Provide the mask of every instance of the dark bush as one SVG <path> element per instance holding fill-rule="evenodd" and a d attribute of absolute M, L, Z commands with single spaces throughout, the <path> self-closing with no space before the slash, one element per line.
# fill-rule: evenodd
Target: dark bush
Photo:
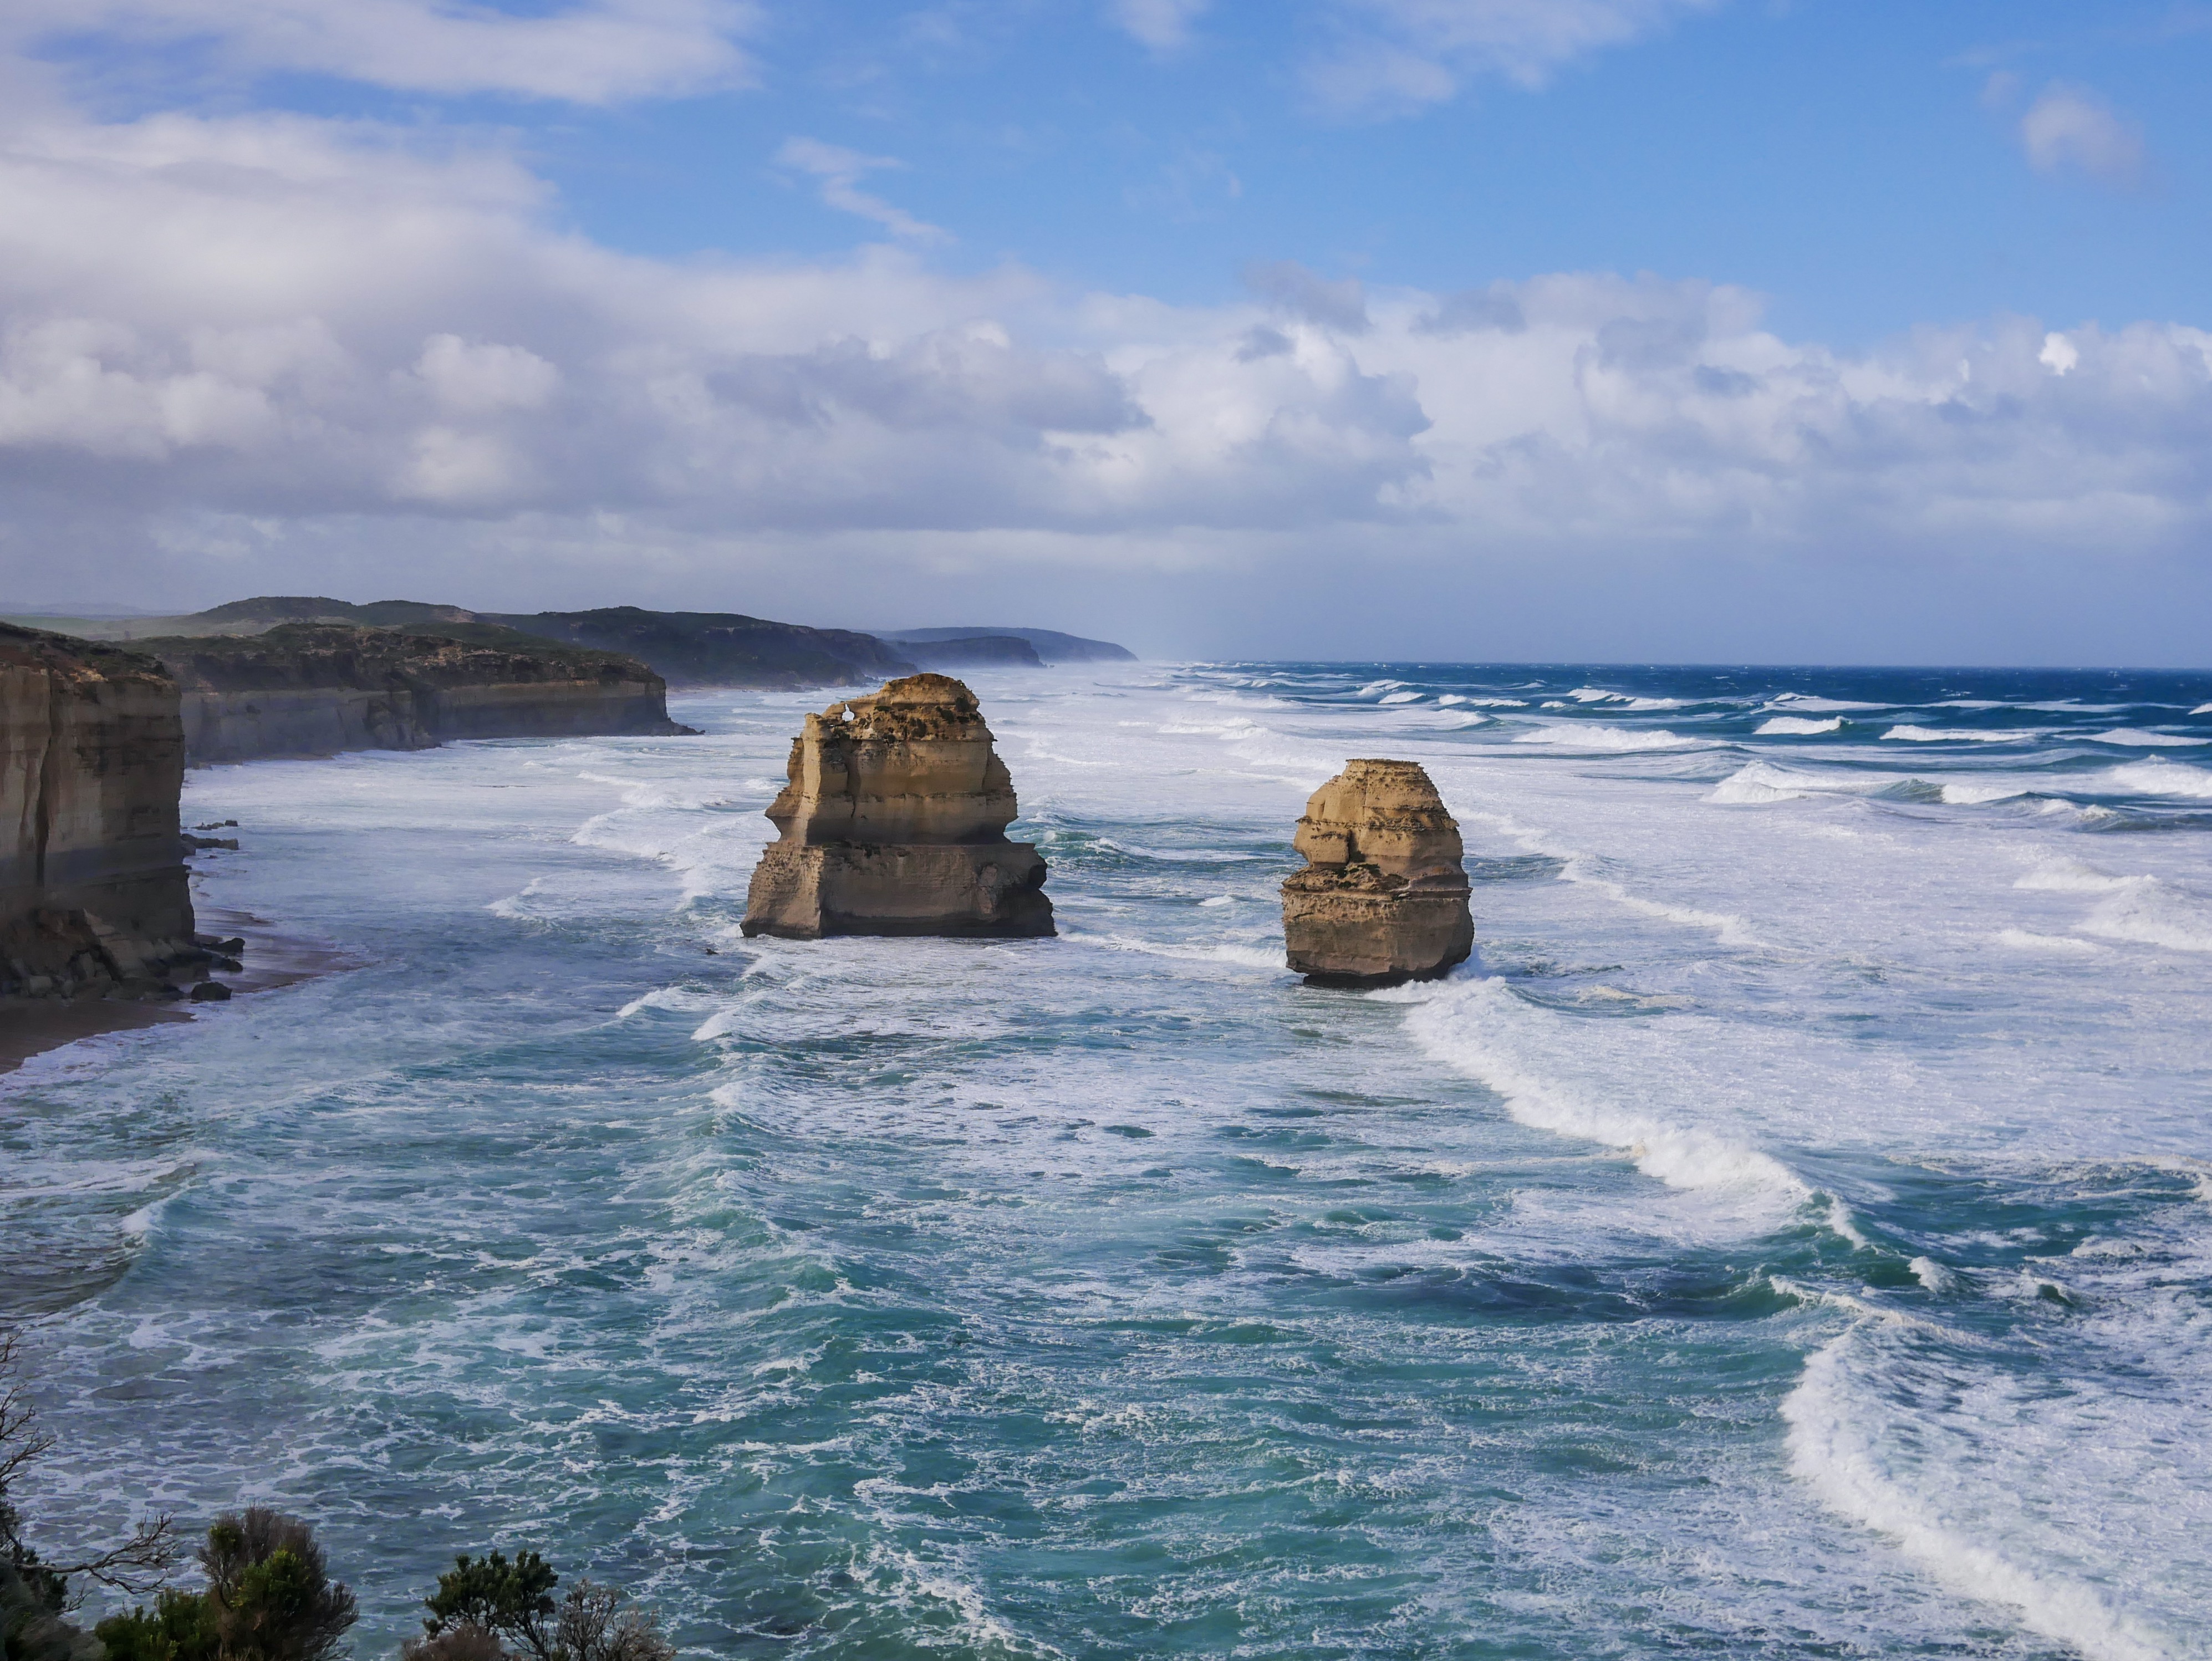
<path fill-rule="evenodd" d="M 402 1646 L 403 1661 L 507 1661 L 507 1653 L 497 1634 L 485 1628 L 468 1623 L 446 1626 L 434 1634 L 409 1639 Z"/>
<path fill-rule="evenodd" d="M 427 1637 L 435 1640 L 456 1628 L 473 1628 L 491 1634 L 538 1661 L 554 1661 L 556 1603 L 550 1593 L 559 1577 L 535 1551 L 521 1550 L 512 1563 L 495 1549 L 481 1559 L 459 1555 L 454 1570 L 440 1577 L 437 1591 L 424 1601 L 432 1615 L 424 1623 Z"/>
<path fill-rule="evenodd" d="M 266 1508 L 256 1507 L 220 1517 L 197 1556 L 210 1583 L 205 1597 L 212 1609 L 222 1661 L 328 1661 L 357 1615 L 356 1599 L 347 1586 L 330 1581 L 323 1553 L 306 1522 Z"/>
<path fill-rule="evenodd" d="M 676 1649 L 661 1634 L 653 1613 L 635 1607 L 623 1608 L 620 1591 L 585 1579 L 578 1582 L 557 1604 L 550 1594 L 559 1578 L 538 1554 L 525 1549 L 511 1563 L 496 1550 L 480 1559 L 459 1556 L 454 1570 L 441 1577 L 437 1591 L 424 1601 L 433 1615 L 424 1622 L 426 1635 L 404 1646 L 403 1661 L 673 1661 Z"/>
<path fill-rule="evenodd" d="M 164 1590 L 159 1593 L 152 1612 L 142 1608 L 100 1621 L 94 1630 L 112 1661 L 220 1661 L 220 1641 L 212 1608 L 204 1594 Z"/>

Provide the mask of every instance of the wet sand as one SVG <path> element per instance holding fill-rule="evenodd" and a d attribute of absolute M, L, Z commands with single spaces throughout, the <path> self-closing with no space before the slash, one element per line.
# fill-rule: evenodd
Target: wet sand
<path fill-rule="evenodd" d="M 217 1003 L 156 1003 L 95 998 L 81 1000 L 0 999 L 0 1076 L 15 1071 L 31 1057 L 93 1037 L 192 1019 L 198 1013 L 226 1007 Z M 202 907 L 197 916 L 197 930 L 203 937 L 245 939 L 240 972 L 218 972 L 208 977 L 228 987 L 235 998 L 256 995 L 350 967 L 358 963 L 331 946 L 281 934 L 265 920 L 246 912 Z"/>

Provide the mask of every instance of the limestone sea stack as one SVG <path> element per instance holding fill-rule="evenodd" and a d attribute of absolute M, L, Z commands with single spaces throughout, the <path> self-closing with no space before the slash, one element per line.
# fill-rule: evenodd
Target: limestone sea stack
<path fill-rule="evenodd" d="M 1461 836 L 1427 774 L 1415 763 L 1383 759 L 1356 759 L 1312 795 L 1297 825 L 1294 845 L 1310 864 L 1282 884 L 1288 965 L 1317 985 L 1372 986 L 1437 977 L 1471 955 L 1473 934 Z"/>
<path fill-rule="evenodd" d="M 787 783 L 766 812 L 781 837 L 765 849 L 751 879 L 743 933 L 798 939 L 836 935 L 1044 936 L 1054 934 L 1051 904 L 1041 891 L 1048 867 L 1033 846 L 1010 842 L 1004 832 L 1018 812 L 1012 784 L 973 693 L 960 680 L 923 672 L 891 681 L 878 692 L 810 715 L 791 748 Z"/>

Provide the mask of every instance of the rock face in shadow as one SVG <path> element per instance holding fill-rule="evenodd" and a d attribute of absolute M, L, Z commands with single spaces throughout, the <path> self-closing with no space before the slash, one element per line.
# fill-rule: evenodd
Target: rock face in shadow
<path fill-rule="evenodd" d="M 178 813 L 185 754 L 176 684 L 158 662 L 136 653 L 0 624 L 0 995 L 66 996 L 106 990 L 158 991 L 172 968 L 205 961 L 196 945 Z"/>
<path fill-rule="evenodd" d="M 790 753 L 787 784 L 766 812 L 782 835 L 765 849 L 750 882 L 744 933 L 798 939 L 841 934 L 1018 937 L 1054 934 L 1051 904 L 1042 891 L 1047 865 L 1032 846 L 1010 842 L 1004 832 L 1018 811 L 1012 782 L 971 691 L 957 679 L 926 672 L 892 681 L 878 692 L 809 716 Z"/>
<path fill-rule="evenodd" d="M 622 654 L 536 641 L 499 629 L 483 641 L 380 627 L 285 624 L 248 636 L 155 637 L 139 643 L 168 666 L 179 681 L 188 759 L 193 765 L 270 757 L 320 756 L 361 749 L 415 750 L 459 739 L 688 733 L 665 713 L 665 681 L 644 665 Z"/>
<path fill-rule="evenodd" d="M 1437 977 L 1471 955 L 1473 934 L 1462 838 L 1430 779 L 1417 764 L 1393 760 L 1357 759 L 1312 795 L 1297 829 L 1295 845 L 1310 864 L 1282 885 L 1288 964 L 1316 984 L 1370 986 Z"/>

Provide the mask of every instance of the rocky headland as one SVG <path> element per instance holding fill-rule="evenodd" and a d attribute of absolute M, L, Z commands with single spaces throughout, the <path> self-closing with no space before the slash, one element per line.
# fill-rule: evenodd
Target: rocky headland
<path fill-rule="evenodd" d="M 550 639 L 628 654 L 647 664 L 676 685 L 799 690 L 865 683 L 912 672 L 917 666 L 908 655 L 873 636 L 850 630 L 817 629 L 731 613 L 647 611 L 633 605 L 580 611 L 481 615 L 483 620 Z"/>
<path fill-rule="evenodd" d="M 186 752 L 176 684 L 157 660 L 136 653 L 0 624 L 0 997 L 79 997 L 107 993 L 178 996 L 173 978 L 202 978 L 211 955 L 197 942 L 178 812 Z"/>
<path fill-rule="evenodd" d="M 790 752 L 787 783 L 766 812 L 781 836 L 765 849 L 750 882 L 743 933 L 798 939 L 836 935 L 1042 936 L 1054 934 L 1051 904 L 1042 891 L 1047 866 L 1033 846 L 1008 841 L 1004 831 L 1018 812 L 1013 786 L 972 691 L 956 678 L 925 672 L 891 681 L 878 692 L 809 715 Z"/>
<path fill-rule="evenodd" d="M 972 626 L 878 631 L 886 642 L 915 655 L 924 667 L 933 666 L 921 656 L 933 648 L 975 649 L 975 642 L 1018 641 L 1029 648 L 1038 663 L 1046 666 L 1091 662 L 1135 662 L 1137 655 L 1118 644 L 1039 628 L 1004 626 Z M 1007 649 L 995 646 L 980 648 L 983 654 Z M 969 660 L 982 662 L 994 660 L 981 654 Z"/>
<path fill-rule="evenodd" d="M 437 632 L 342 624 L 283 624 L 251 635 L 155 637 L 137 642 L 175 675 L 188 761 L 194 765 L 269 757 L 323 756 L 355 749 L 416 750 L 455 739 L 688 733 L 666 715 L 666 682 L 643 664 L 619 654 L 564 646 L 493 628 L 488 639 L 457 639 L 450 630 L 465 624 L 435 623 Z"/>
<path fill-rule="evenodd" d="M 1473 934 L 1462 837 L 1424 769 L 1413 762 L 1358 758 L 1313 794 L 1297 828 L 1294 845 L 1310 863 L 1282 884 L 1288 965 L 1318 985 L 1375 986 L 1437 977 L 1471 955 Z"/>
<path fill-rule="evenodd" d="M 521 636 L 633 656 L 674 685 L 799 690 L 869 683 L 928 668 L 982 666 L 1042 668 L 1064 663 L 1135 660 L 1123 647 L 1051 630 L 1027 628 L 924 629 L 893 636 L 782 623 L 738 613 L 654 611 L 626 605 L 567 611 L 495 613 L 429 602 L 391 600 L 359 604 L 323 596 L 262 596 L 172 618 L 20 618 L 15 620 L 86 638 L 126 642 L 173 636 L 254 636 L 291 623 L 393 629 L 492 644 Z"/>

